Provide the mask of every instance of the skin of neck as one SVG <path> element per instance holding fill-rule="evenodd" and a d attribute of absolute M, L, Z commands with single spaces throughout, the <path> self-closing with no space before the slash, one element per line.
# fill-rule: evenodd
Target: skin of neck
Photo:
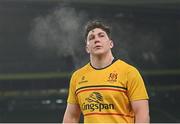
<path fill-rule="evenodd" d="M 97 56 L 93 55 L 90 55 L 90 62 L 93 67 L 98 69 L 103 68 L 111 64 L 114 58 L 111 51 L 110 50 L 107 54 L 99 55 L 100 56 L 96 55 Z"/>

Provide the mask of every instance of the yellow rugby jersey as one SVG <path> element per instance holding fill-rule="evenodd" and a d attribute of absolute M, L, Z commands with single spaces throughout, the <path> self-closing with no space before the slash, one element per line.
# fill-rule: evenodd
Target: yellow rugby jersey
<path fill-rule="evenodd" d="M 148 97 L 144 83 L 142 78 L 137 69 L 130 65 L 120 60 L 117 60 L 105 68 L 101 69 L 94 69 L 89 63 L 82 68 L 73 73 L 70 83 L 69 94 L 67 102 L 71 104 L 79 104 L 81 110 L 84 116 L 84 122 L 87 123 L 133 123 L 135 118 L 134 117 L 134 113 L 131 106 L 131 101 L 144 99 L 148 99 Z"/>

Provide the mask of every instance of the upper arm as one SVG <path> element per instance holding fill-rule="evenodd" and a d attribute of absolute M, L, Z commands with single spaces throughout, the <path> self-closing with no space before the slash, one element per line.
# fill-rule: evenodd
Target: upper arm
<path fill-rule="evenodd" d="M 79 122 L 80 114 L 81 113 L 80 108 L 78 104 L 69 104 L 68 102 L 67 107 L 64 115 L 63 122 L 64 123 L 74 123 L 77 122 L 75 123 Z"/>
<path fill-rule="evenodd" d="M 146 89 L 143 79 L 139 72 L 136 68 L 130 68 L 128 74 L 127 78 L 128 77 L 127 87 L 128 89 L 128 96 L 130 100 L 131 101 L 135 101 L 144 99 L 148 99 L 148 95 Z"/>
<path fill-rule="evenodd" d="M 149 108 L 148 99 L 149 99 L 146 89 L 143 79 L 140 74 L 138 70 L 135 68 L 131 68 L 128 74 L 128 81 L 127 85 L 128 91 L 128 95 L 129 99 L 131 102 L 132 107 L 135 114 L 135 122 L 149 122 Z"/>
<path fill-rule="evenodd" d="M 136 101 L 131 101 L 131 104 L 133 109 L 135 113 L 139 111 L 149 112 L 149 107 L 148 100 L 138 100 Z"/>
<path fill-rule="evenodd" d="M 149 107 L 148 100 L 138 100 L 136 101 L 131 101 L 132 108 L 135 114 L 135 121 L 138 122 L 138 121 L 141 122 L 149 122 Z"/>

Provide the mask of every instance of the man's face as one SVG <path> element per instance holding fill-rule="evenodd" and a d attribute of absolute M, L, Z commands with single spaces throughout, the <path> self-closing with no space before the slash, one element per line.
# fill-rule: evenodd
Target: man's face
<path fill-rule="evenodd" d="M 100 55 L 105 54 L 111 51 L 111 49 L 113 46 L 113 42 L 111 41 L 106 33 L 106 32 L 99 28 L 94 28 L 96 29 L 91 30 L 88 34 L 87 38 L 86 47 L 87 52 L 93 55 Z"/>

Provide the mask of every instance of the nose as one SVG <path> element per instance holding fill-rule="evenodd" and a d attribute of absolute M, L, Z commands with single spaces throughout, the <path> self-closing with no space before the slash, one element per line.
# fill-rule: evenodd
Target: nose
<path fill-rule="evenodd" d="M 95 43 L 96 44 L 100 42 L 99 40 L 95 40 L 94 44 Z"/>
<path fill-rule="evenodd" d="M 96 44 L 100 42 L 100 40 L 98 36 L 96 36 L 95 39 L 94 43 Z"/>

